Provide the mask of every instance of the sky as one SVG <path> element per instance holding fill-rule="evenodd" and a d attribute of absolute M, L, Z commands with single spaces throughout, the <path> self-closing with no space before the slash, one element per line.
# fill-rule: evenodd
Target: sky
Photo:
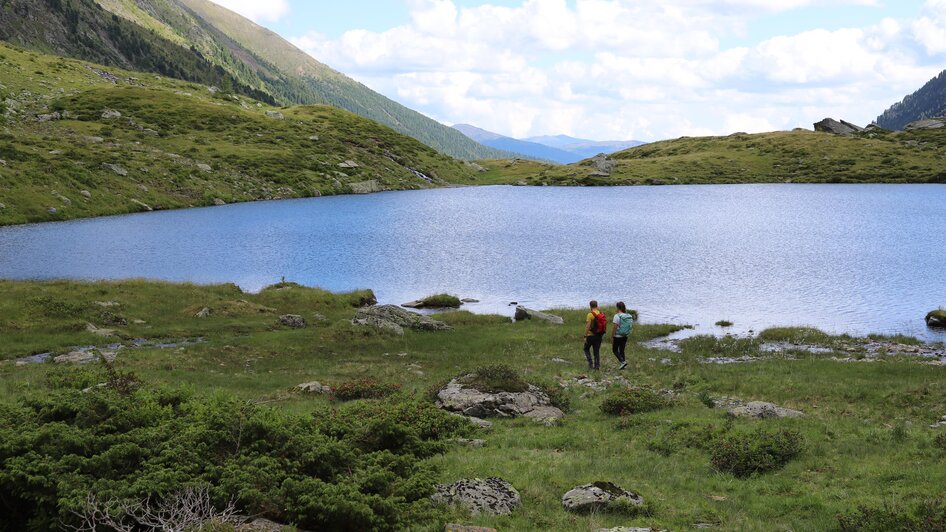
<path fill-rule="evenodd" d="M 213 0 L 269 28 L 319 60 L 391 98 L 445 124 L 467 123 L 511 137 L 562 134 L 599 140 L 642 140 L 807 128 L 825 116 L 865 125 L 946 68 L 946 0 L 318 0 Z"/>

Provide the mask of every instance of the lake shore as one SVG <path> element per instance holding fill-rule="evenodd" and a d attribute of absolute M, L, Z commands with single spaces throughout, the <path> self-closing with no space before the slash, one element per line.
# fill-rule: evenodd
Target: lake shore
<path fill-rule="evenodd" d="M 518 490 L 523 504 L 507 516 L 471 515 L 461 509 L 433 507 L 414 525 L 432 531 L 449 522 L 509 529 L 575 530 L 631 526 L 678 529 L 707 524 L 720 529 L 836 529 L 852 524 L 868 527 L 881 511 L 908 520 L 935 510 L 946 476 L 940 465 L 946 445 L 940 420 L 946 413 L 946 368 L 918 351 L 929 347 L 909 338 L 849 338 L 807 329 L 768 329 L 754 338 L 698 336 L 674 342 L 674 350 L 651 343 L 681 329 L 678 325 L 638 324 L 628 347 L 629 368 L 621 373 L 606 346 L 600 372 L 587 372 L 581 349 L 583 310 L 557 310 L 565 326 L 534 319 L 515 323 L 504 317 L 455 312 L 433 316 L 450 330 L 392 329 L 357 323 L 358 308 L 374 299 L 369 291 L 338 295 L 285 282 L 250 295 L 231 285 L 204 286 L 137 281 L 103 283 L 0 281 L 0 402 L 11 408 L 25 400 L 49 401 L 95 395 L 111 401 L 142 400 L 150 390 L 185 387 L 193 401 L 209 404 L 222 394 L 286 416 L 318 417 L 334 410 L 425 402 L 452 378 L 498 363 L 553 391 L 565 417 L 546 424 L 526 418 L 491 418 L 492 426 L 462 436 L 484 442 L 482 448 L 454 441 L 432 456 L 416 459 L 434 472 L 430 482 L 448 484 L 462 478 L 500 476 Z M 754 431 L 789 435 L 800 445 L 783 464 L 743 476 L 720 469 L 719 446 Z M 564 511 L 560 497 L 574 486 L 605 480 L 640 495 L 647 502 L 645 510 L 584 515 Z M 67 357 L 57 362 L 16 365 L 16 357 L 48 352 L 60 357 L 94 344 L 96 354 L 114 353 L 111 370 L 135 375 L 142 387 L 126 399 L 116 395 L 101 363 L 75 364 Z M 651 410 L 614 416 L 604 407 L 639 389 L 664 391 L 670 399 Z M 241 510 L 286 523 L 318 524 L 318 518 L 260 506 L 258 501 L 243 501 Z M 733 416 L 755 400 L 803 414 L 799 417 L 755 419 Z M 389 387 L 388 398 L 344 401 L 334 395 L 363 386 L 366 378 Z M 40 431 L 35 421 L 0 424 L 0 430 Z M 335 482 L 345 485 L 356 480 L 340 476 Z M 805 493 L 804 497 L 782 497 L 778 493 Z"/>

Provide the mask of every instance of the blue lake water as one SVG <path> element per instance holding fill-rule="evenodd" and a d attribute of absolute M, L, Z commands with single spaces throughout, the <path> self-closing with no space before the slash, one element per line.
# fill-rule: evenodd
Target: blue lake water
<path fill-rule="evenodd" d="M 648 322 L 679 322 L 710 328 L 720 318 L 734 321 L 738 332 L 774 325 L 814 325 L 830 331 L 858 334 L 903 332 L 942 341 L 946 336 L 926 329 L 923 319 L 927 311 L 946 304 L 946 185 L 716 185 L 706 186 L 583 188 L 486 187 L 447 189 L 253 203 L 46 224 L 0 228 L 0 278 L 108 279 L 138 277 L 203 283 L 234 282 L 250 292 L 282 279 L 339 291 L 372 287 L 382 302 L 400 303 L 440 291 L 482 300 L 469 310 L 511 314 L 510 300 L 533 307 L 582 306 L 593 297 L 609 304 L 622 298 Z"/>

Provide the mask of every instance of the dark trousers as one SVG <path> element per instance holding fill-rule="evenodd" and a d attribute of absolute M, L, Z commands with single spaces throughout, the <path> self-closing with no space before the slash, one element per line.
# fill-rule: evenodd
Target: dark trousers
<path fill-rule="evenodd" d="M 628 339 L 627 337 L 614 337 L 612 343 L 612 351 L 614 355 L 620 363 L 626 362 L 625 353 L 626 346 Z"/>
<path fill-rule="evenodd" d="M 600 349 L 602 342 L 603 334 L 596 334 L 598 335 L 586 336 L 585 338 L 584 349 L 584 353 L 589 366 L 589 368 L 598 369 L 600 368 Z M 594 357 L 592 362 L 592 348 Z"/>

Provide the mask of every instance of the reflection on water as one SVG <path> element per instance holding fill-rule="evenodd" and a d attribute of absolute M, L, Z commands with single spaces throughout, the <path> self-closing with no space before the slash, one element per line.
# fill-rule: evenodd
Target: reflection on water
<path fill-rule="evenodd" d="M 369 287 L 385 302 L 400 303 L 443 290 L 479 300 L 470 310 L 511 314 L 510 300 L 533 307 L 582 306 L 592 297 L 608 303 L 622 298 L 646 320 L 698 324 L 703 330 L 722 318 L 736 322 L 735 333 L 772 325 L 814 325 L 840 333 L 901 332 L 943 339 L 927 331 L 921 319 L 927 311 L 946 304 L 946 185 L 722 185 L 706 186 L 587 188 L 486 187 L 403 192 L 246 204 L 0 229 L 0 278 L 118 278 L 141 277 L 200 282 L 234 282 L 252 291 L 282 278 L 337 291 Z"/>

